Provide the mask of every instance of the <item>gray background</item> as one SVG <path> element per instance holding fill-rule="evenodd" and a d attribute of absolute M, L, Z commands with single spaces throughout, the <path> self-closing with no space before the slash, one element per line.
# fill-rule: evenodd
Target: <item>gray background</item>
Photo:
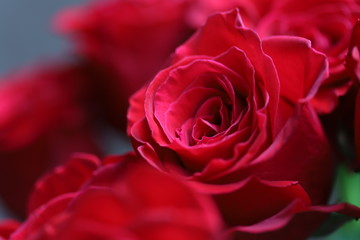
<path fill-rule="evenodd" d="M 43 59 L 47 56 L 54 57 L 59 55 L 67 49 L 67 41 L 54 33 L 51 29 L 52 19 L 55 13 L 65 6 L 69 6 L 84 2 L 84 0 L 0 0 L 0 74 L 15 70 L 17 67 L 25 65 L 34 61 Z"/>

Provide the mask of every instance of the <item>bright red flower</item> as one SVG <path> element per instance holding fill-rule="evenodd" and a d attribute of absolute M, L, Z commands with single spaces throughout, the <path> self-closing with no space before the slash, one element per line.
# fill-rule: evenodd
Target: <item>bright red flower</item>
<path fill-rule="evenodd" d="M 286 36 L 275 36 L 262 39 L 253 31 L 244 26 L 236 10 L 211 16 L 205 26 L 177 49 L 173 64 L 159 73 L 148 86 L 137 92 L 132 98 L 128 115 L 129 123 L 128 132 L 132 139 L 136 151 L 153 166 L 162 171 L 176 173 L 181 166 L 183 174 L 188 180 L 205 184 L 195 184 L 199 190 L 214 195 L 227 223 L 242 234 L 260 234 L 255 239 L 271 239 L 272 232 L 278 230 L 283 238 L 287 231 L 293 239 L 301 239 L 306 237 L 319 226 L 326 214 L 321 212 L 343 211 L 348 214 L 348 205 L 337 205 L 333 207 L 314 207 L 315 205 L 326 204 L 332 185 L 333 171 L 333 163 L 328 143 L 316 114 L 310 103 L 323 79 L 327 77 L 327 63 L 325 55 L 313 49 L 309 41 L 302 38 Z M 303 212 L 311 212 L 311 224 L 300 227 L 293 223 Z"/>

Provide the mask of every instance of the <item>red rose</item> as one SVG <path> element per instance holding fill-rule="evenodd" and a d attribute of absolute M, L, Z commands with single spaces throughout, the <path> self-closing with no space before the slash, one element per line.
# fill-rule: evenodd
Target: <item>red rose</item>
<path fill-rule="evenodd" d="M 325 209 L 312 206 L 326 203 L 330 191 L 333 174 L 333 163 L 327 140 L 314 110 L 309 102 L 315 94 L 321 82 L 327 75 L 327 64 L 325 56 L 310 47 L 310 42 L 301 38 L 285 36 L 265 38 L 261 40 L 255 32 L 243 26 L 237 11 L 211 16 L 206 25 L 176 51 L 174 64 L 160 72 L 147 87 L 140 90 L 132 97 L 128 114 L 129 125 L 128 132 L 138 153 L 152 165 L 165 172 L 176 172 L 179 165 L 188 180 L 205 184 L 195 184 L 198 190 L 213 194 L 228 224 L 243 234 L 261 234 L 281 230 L 279 234 L 284 238 L 285 231 L 290 239 L 301 239 L 307 237 L 321 222 L 326 215 L 318 212 L 340 211 L 345 205 L 339 205 Z M 297 226 L 300 219 L 309 219 L 310 224 L 306 226 Z M 259 239 L 275 239 L 270 235 L 259 235 Z"/>
<path fill-rule="evenodd" d="M 134 156 L 130 155 L 120 156 L 114 164 L 105 160 L 106 165 L 100 166 L 99 160 L 83 155 L 73 159 L 70 163 L 58 168 L 42 180 L 35 193 L 42 189 L 41 197 L 46 192 L 51 193 L 54 198 L 46 198 L 44 204 L 34 210 L 25 223 L 9 238 L 13 240 L 58 239 L 121 239 L 164 240 L 172 239 L 181 240 L 221 240 L 225 239 L 221 232 L 221 226 L 216 210 L 211 201 L 207 196 L 194 192 L 189 186 L 175 178 L 167 176 L 158 172 L 147 165 L 134 160 Z M 68 179 L 76 179 L 79 173 L 86 173 L 81 176 L 88 175 L 97 164 L 98 169 L 89 176 L 88 181 L 80 185 L 78 180 L 73 181 Z"/>
<path fill-rule="evenodd" d="M 104 91 L 105 107 L 112 123 L 125 129 L 128 98 L 154 76 L 161 68 L 171 53 L 188 35 L 185 26 L 185 17 L 188 0 L 177 1 L 159 0 L 98 0 L 79 7 L 74 7 L 64 11 L 57 17 L 55 26 L 59 32 L 67 34 L 74 39 L 77 46 L 77 53 L 96 64 L 99 72 L 98 80 Z"/>
<path fill-rule="evenodd" d="M 89 119 L 84 107 L 86 91 L 84 89 L 82 71 L 79 67 L 53 63 L 40 67 L 26 69 L 2 78 L 0 88 L 0 102 L 1 107 L 0 116 L 0 193 L 8 206 L 18 215 L 25 215 L 25 202 L 31 188 L 36 179 L 48 169 L 64 161 L 74 151 L 81 151 L 95 153 L 100 152 L 91 136 Z"/>

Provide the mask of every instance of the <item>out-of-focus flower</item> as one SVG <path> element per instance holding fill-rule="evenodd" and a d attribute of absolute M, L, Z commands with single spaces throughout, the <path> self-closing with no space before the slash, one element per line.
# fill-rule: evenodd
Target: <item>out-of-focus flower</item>
<path fill-rule="evenodd" d="M 130 95 L 152 79 L 155 74 L 163 67 L 170 54 L 188 35 L 184 20 L 189 1 L 184 0 L 97 0 L 86 4 L 82 6 L 70 8 L 61 12 L 56 19 L 55 27 L 60 32 L 69 36 L 75 40 L 77 53 L 94 63 L 99 73 L 98 80 L 104 91 L 104 100 L 109 118 L 115 126 L 125 129 L 127 108 Z"/>
<path fill-rule="evenodd" d="M 360 213 L 359 209 L 346 205 L 324 206 L 315 206 L 326 204 L 332 186 L 333 172 L 333 162 L 330 149 L 318 118 L 310 103 L 322 81 L 327 75 L 327 64 L 325 55 L 313 49 L 309 41 L 302 38 L 286 36 L 274 36 L 262 39 L 253 31 L 243 25 L 237 10 L 212 16 L 204 26 L 184 44 L 177 49 L 173 64 L 159 73 L 149 85 L 140 90 L 132 97 L 128 115 L 129 123 L 128 132 L 138 153 L 157 169 L 174 174 L 180 166 L 184 176 L 189 180 L 205 184 L 194 184 L 202 191 L 214 194 L 218 204 L 227 223 L 239 232 L 238 239 L 282 239 L 286 238 L 303 239 L 312 233 L 324 219 L 328 212 L 340 212 L 357 217 Z M 305 219 L 309 224 L 300 226 L 298 223 Z"/>
<path fill-rule="evenodd" d="M 83 83 L 82 69 L 76 66 L 52 63 L 54 64 L 43 64 L 46 66 L 31 67 L 5 77 L 1 80 L 0 91 L 0 192 L 7 205 L 18 215 L 24 215 L 25 202 L 33 183 L 40 176 L 48 169 L 66 160 L 72 152 L 79 151 L 95 153 L 99 151 L 94 141 L 90 127 L 91 115 L 87 113 L 84 103 L 87 94 Z"/>
<path fill-rule="evenodd" d="M 160 173 L 143 162 L 137 161 L 133 153 L 128 155 L 120 156 L 115 160 L 105 160 L 105 165 L 101 165 L 100 161 L 93 157 L 84 155 L 77 156 L 69 164 L 59 167 L 39 182 L 35 195 L 42 191 L 41 195 L 45 197 L 44 192 L 48 192 L 53 198 L 45 198 L 45 202 L 39 207 L 33 210 L 31 214 L 24 224 L 9 237 L 13 240 L 58 239 L 98 239 L 165 240 L 171 239 L 182 240 L 225 240 L 222 230 L 222 226 L 217 211 L 209 197 L 195 192 L 187 185 L 176 178 Z M 79 172 L 84 173 L 79 179 L 89 174 L 88 181 L 81 185 L 78 180 L 73 181 L 68 179 L 76 179 Z"/>

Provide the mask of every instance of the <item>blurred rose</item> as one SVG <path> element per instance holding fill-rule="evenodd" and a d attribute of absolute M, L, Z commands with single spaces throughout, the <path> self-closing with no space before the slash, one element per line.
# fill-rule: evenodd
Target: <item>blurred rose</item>
<path fill-rule="evenodd" d="M 83 86 L 81 69 L 76 66 L 68 66 L 54 63 L 39 67 L 31 67 L 2 78 L 0 88 L 0 188 L 0 192 L 6 203 L 15 213 L 20 215 L 24 214 L 26 198 L 35 180 L 49 168 L 58 164 L 68 158 L 73 151 L 80 151 L 97 153 L 98 149 L 92 139 L 89 121 L 84 105 L 86 91 Z"/>
<path fill-rule="evenodd" d="M 152 165 L 165 172 L 175 173 L 180 165 L 186 179 L 206 184 L 195 184 L 200 191 L 213 194 L 228 224 L 247 237 L 240 235 L 238 239 L 248 239 L 254 233 L 256 239 L 281 239 L 273 236 L 295 239 L 303 239 L 312 233 L 326 216 L 325 212 L 348 210 L 347 205 L 336 205 L 336 207 L 313 207 L 313 205 L 325 204 L 332 186 L 333 164 L 329 147 L 320 123 L 310 103 L 323 79 L 327 76 L 327 66 L 326 57 L 312 48 L 309 41 L 295 37 L 272 37 L 261 40 L 257 34 L 244 26 L 237 11 L 213 15 L 204 26 L 184 44 L 177 49 L 174 59 L 174 64 L 160 72 L 148 86 L 140 90 L 132 97 L 128 115 L 129 123 L 128 132 L 138 153 Z M 305 220 L 310 224 L 304 226 L 299 226 L 300 219 Z M 282 229 L 278 234 L 260 235 Z M 354 216 L 360 215 L 357 208 Z"/>
<path fill-rule="evenodd" d="M 63 166 L 58 168 L 43 179 L 38 183 L 34 193 L 36 195 L 41 192 L 40 196 L 49 196 L 45 192 L 50 193 L 54 198 L 47 198 L 43 205 L 34 210 L 28 219 L 10 238 L 11 240 L 37 239 L 109 239 L 166 240 L 170 239 L 183 240 L 221 240 L 225 239 L 221 232 L 221 225 L 216 210 L 207 196 L 195 192 L 188 186 L 178 179 L 161 174 L 144 163 L 138 162 L 133 154 L 128 154 L 109 161 L 105 159 L 105 165 L 101 166 L 99 160 L 91 156 L 85 155 L 79 155 Z M 83 185 L 78 180 L 89 174 L 88 179 Z M 82 177 L 78 177 L 78 173 L 83 173 Z"/>
<path fill-rule="evenodd" d="M 150 80 L 164 64 L 177 45 L 181 43 L 187 35 L 184 19 L 189 0 L 96 0 L 82 6 L 70 8 L 61 12 L 56 19 L 55 27 L 60 33 L 68 35 L 74 39 L 78 53 L 95 64 L 99 74 L 98 79 L 102 85 L 104 92 L 105 107 L 112 123 L 125 129 L 127 108 L 129 96 Z"/>

